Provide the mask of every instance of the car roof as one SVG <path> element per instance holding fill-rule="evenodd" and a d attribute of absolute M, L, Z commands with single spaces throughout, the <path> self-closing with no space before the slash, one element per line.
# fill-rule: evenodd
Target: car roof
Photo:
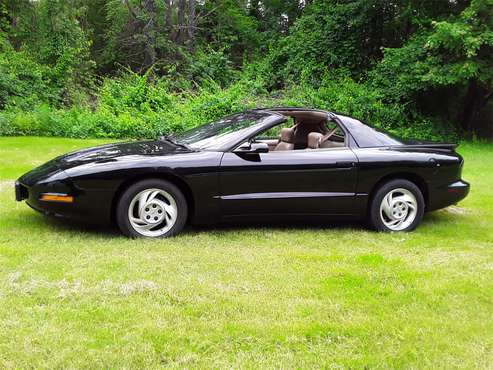
<path fill-rule="evenodd" d="M 320 109 L 297 107 L 271 107 L 267 108 L 259 108 L 254 110 L 259 111 L 265 111 L 278 114 L 279 111 L 299 111 L 322 112 L 328 114 L 329 118 L 336 119 L 339 124 L 352 136 L 357 146 L 362 147 L 380 147 L 397 146 L 405 144 L 405 141 L 383 130 L 374 127 L 358 119 L 339 113 Z"/>

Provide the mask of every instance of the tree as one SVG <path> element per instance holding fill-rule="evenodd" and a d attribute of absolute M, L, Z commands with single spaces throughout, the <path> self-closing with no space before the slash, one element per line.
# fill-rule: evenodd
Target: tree
<path fill-rule="evenodd" d="M 192 53 L 193 52 L 195 47 L 195 42 L 196 20 L 196 1 L 194 0 L 189 0 L 188 6 L 189 10 L 188 21 L 188 37 L 189 49 Z"/>
<path fill-rule="evenodd" d="M 372 73 L 373 84 L 385 92 L 390 100 L 399 100 L 403 103 L 421 106 L 419 95 L 424 95 L 429 99 L 443 99 L 444 91 L 453 90 L 447 106 L 460 108 L 450 112 L 464 131 L 471 133 L 475 129 L 473 125 L 479 113 L 492 96 L 493 88 L 493 0 L 473 0 L 470 5 L 457 16 L 452 16 L 446 20 L 433 22 L 431 28 L 423 30 L 413 37 L 401 48 L 389 49 L 385 50 L 385 57 Z M 434 91 L 440 92 L 438 98 L 433 96 Z M 440 108 L 435 107 L 433 112 L 437 113 Z"/>
<path fill-rule="evenodd" d="M 180 44 L 184 44 L 186 37 L 186 23 L 185 19 L 186 5 L 186 0 L 178 0 L 178 16 L 177 29 L 178 29 L 176 41 Z"/>
<path fill-rule="evenodd" d="M 157 16 L 156 12 L 156 8 L 154 0 L 144 0 L 143 4 L 143 8 L 146 16 L 145 23 L 143 27 L 143 33 L 145 38 L 144 59 L 144 63 L 143 67 L 146 69 L 154 65 L 156 58 L 156 20 Z"/>
<path fill-rule="evenodd" d="M 350 1 L 330 0 L 315 0 L 305 6 L 301 15 L 295 20 L 286 37 L 272 40 L 276 45 L 271 48 L 272 53 L 270 57 L 281 75 L 280 79 L 297 81 L 308 76 L 314 83 L 319 83 L 319 77 L 331 69 L 346 69 L 356 78 L 364 78 L 368 70 L 374 67 L 383 58 L 383 48 L 399 48 L 421 28 L 429 26 L 432 20 L 441 20 L 460 12 L 463 7 L 462 1 L 440 1 L 436 2 L 417 0 L 354 0 Z"/>
<path fill-rule="evenodd" d="M 463 108 L 459 118 L 461 126 L 466 132 L 473 132 L 472 126 L 480 111 L 490 99 L 493 93 L 493 0 L 473 0 L 468 8 L 456 19 L 434 23 L 434 28 L 425 45 L 429 57 L 423 68 L 422 81 L 433 86 L 466 86 L 466 91 L 463 101 Z"/>
<path fill-rule="evenodd" d="M 165 15 L 165 28 L 168 33 L 171 33 L 172 29 L 172 15 L 173 11 L 172 4 L 171 0 L 165 0 L 165 11 L 164 9 Z"/>

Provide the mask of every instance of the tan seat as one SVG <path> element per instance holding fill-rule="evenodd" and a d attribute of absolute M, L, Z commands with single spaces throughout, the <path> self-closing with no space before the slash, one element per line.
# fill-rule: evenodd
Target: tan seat
<path fill-rule="evenodd" d="M 281 150 L 292 150 L 294 149 L 294 145 L 293 141 L 294 137 L 294 129 L 292 128 L 282 128 L 281 130 L 280 137 L 280 141 L 275 148 L 275 151 Z"/>
<path fill-rule="evenodd" d="M 308 148 L 310 149 L 329 148 L 344 147 L 344 143 L 342 142 L 335 142 L 327 139 L 331 136 L 331 133 L 324 135 L 320 133 L 316 132 L 311 132 L 308 136 Z"/>
<path fill-rule="evenodd" d="M 307 147 L 310 149 L 318 149 L 324 137 L 324 135 L 318 132 L 312 132 L 308 134 L 308 143 Z"/>
<path fill-rule="evenodd" d="M 293 142 L 295 145 L 295 149 L 303 149 L 308 148 L 308 135 L 313 132 L 318 132 L 324 134 L 325 130 L 324 125 L 325 121 L 317 122 L 301 122 L 297 121 L 297 123 L 294 127 L 294 133 Z"/>

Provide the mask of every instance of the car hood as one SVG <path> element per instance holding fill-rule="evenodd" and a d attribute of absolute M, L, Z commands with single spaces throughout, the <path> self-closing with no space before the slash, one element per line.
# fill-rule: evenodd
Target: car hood
<path fill-rule="evenodd" d="M 120 157 L 140 155 L 146 156 L 165 155 L 187 152 L 192 152 L 190 150 L 174 144 L 168 141 L 155 140 L 151 141 L 141 141 L 117 143 L 84 149 L 63 155 L 55 159 L 63 169 L 70 168 L 79 165 L 94 162 L 106 161 Z"/>
<path fill-rule="evenodd" d="M 61 173 L 65 170 L 88 163 L 100 163 L 115 160 L 120 157 L 151 156 L 181 154 L 193 151 L 177 145 L 169 141 L 163 140 L 152 140 L 150 141 L 138 141 L 109 144 L 75 151 L 58 157 L 36 168 L 22 176 L 19 181 L 27 185 L 48 179 L 53 180 L 54 176 Z M 67 176 L 58 175 L 60 179 Z"/>

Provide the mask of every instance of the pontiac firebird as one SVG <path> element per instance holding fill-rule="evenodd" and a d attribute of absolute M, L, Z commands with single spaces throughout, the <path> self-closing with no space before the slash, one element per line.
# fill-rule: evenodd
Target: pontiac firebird
<path fill-rule="evenodd" d="M 381 231 L 412 231 L 421 222 L 424 213 L 446 207 L 459 201 L 468 195 L 469 184 L 461 179 L 463 160 L 455 151 L 456 145 L 402 140 L 350 117 L 321 110 L 296 108 L 271 108 L 252 110 L 228 116 L 215 122 L 206 124 L 174 136 L 166 136 L 153 140 L 117 143 L 76 151 L 56 158 L 20 177 L 15 185 L 16 199 L 45 214 L 99 223 L 116 223 L 122 232 L 129 237 L 166 237 L 179 233 L 186 223 L 199 224 L 248 221 L 267 222 L 294 218 L 314 221 L 364 219 L 375 229 Z"/>

